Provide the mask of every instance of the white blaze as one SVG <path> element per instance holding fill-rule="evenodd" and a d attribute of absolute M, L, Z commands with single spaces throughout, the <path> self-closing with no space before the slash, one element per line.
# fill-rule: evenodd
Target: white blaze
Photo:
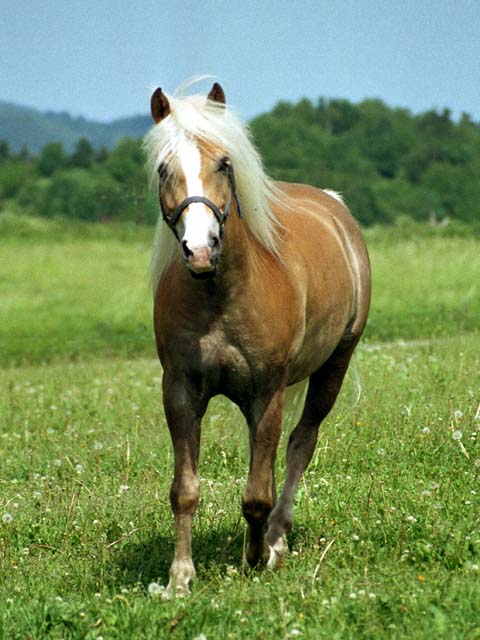
<path fill-rule="evenodd" d="M 183 241 L 187 241 L 187 246 L 191 250 L 211 245 L 211 237 L 219 233 L 218 223 L 211 211 L 203 203 L 192 203 L 183 213 L 178 224 L 178 232 Z M 186 179 L 187 197 L 196 196 L 204 196 L 203 183 L 200 176 L 201 170 L 201 156 L 198 148 L 193 140 L 184 137 L 179 146 L 178 154 L 180 165 Z"/>

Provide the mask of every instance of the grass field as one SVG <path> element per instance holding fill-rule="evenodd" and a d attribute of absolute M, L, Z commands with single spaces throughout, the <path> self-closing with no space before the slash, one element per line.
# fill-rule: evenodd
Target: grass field
<path fill-rule="evenodd" d="M 291 551 L 280 572 L 241 575 L 245 527 L 239 511 L 247 469 L 247 432 L 238 410 L 221 397 L 212 402 L 205 420 L 200 466 L 202 497 L 194 528 L 194 553 L 198 576 L 189 599 L 162 603 L 155 586 L 166 584 L 173 547 L 173 530 L 168 495 L 172 472 L 172 456 L 161 404 L 161 371 L 155 357 L 151 326 L 151 305 L 146 274 L 151 231 L 124 227 L 90 227 L 26 221 L 23 227 L 4 225 L 0 251 L 0 425 L 0 638 L 197 638 L 259 638 L 480 638 L 480 445 L 480 373 L 480 243 L 472 239 L 419 234 L 417 239 L 374 230 L 367 234 L 374 271 L 374 295 L 371 324 L 333 412 L 324 425 L 316 453 L 296 499 L 294 530 L 289 539 Z M 294 416 L 288 414 L 276 472 L 282 480 L 285 443 Z"/>

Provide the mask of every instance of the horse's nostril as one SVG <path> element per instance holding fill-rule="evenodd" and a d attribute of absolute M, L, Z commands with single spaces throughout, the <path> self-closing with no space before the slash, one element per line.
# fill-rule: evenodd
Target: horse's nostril
<path fill-rule="evenodd" d="M 192 255 L 193 255 L 193 252 L 188 248 L 187 241 L 182 241 L 181 245 L 182 247 L 183 253 L 186 260 Z"/>
<path fill-rule="evenodd" d="M 219 246 L 219 239 L 217 236 L 213 236 L 212 239 L 212 247 L 213 249 L 217 249 Z"/>

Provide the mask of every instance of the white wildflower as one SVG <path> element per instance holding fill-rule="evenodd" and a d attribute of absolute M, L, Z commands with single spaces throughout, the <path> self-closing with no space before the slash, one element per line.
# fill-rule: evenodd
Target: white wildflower
<path fill-rule="evenodd" d="M 163 592 L 165 587 L 161 585 L 156 582 L 151 582 L 148 586 L 148 592 L 152 597 L 156 597 L 160 596 Z"/>

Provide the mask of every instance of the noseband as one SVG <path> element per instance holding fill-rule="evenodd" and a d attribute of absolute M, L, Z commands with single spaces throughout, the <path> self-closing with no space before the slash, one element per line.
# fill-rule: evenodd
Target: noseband
<path fill-rule="evenodd" d="M 228 201 L 223 212 L 219 208 L 216 204 L 207 198 L 202 196 L 190 196 L 183 200 L 176 208 L 170 216 L 166 214 L 160 196 L 160 206 L 163 218 L 180 243 L 180 238 L 176 229 L 176 226 L 183 212 L 190 204 L 197 203 L 201 203 L 210 208 L 218 222 L 220 239 L 223 239 L 224 227 L 230 213 L 232 198 L 235 202 L 239 218 L 243 217 L 237 191 L 233 165 L 228 161 L 225 168 L 230 188 Z"/>

